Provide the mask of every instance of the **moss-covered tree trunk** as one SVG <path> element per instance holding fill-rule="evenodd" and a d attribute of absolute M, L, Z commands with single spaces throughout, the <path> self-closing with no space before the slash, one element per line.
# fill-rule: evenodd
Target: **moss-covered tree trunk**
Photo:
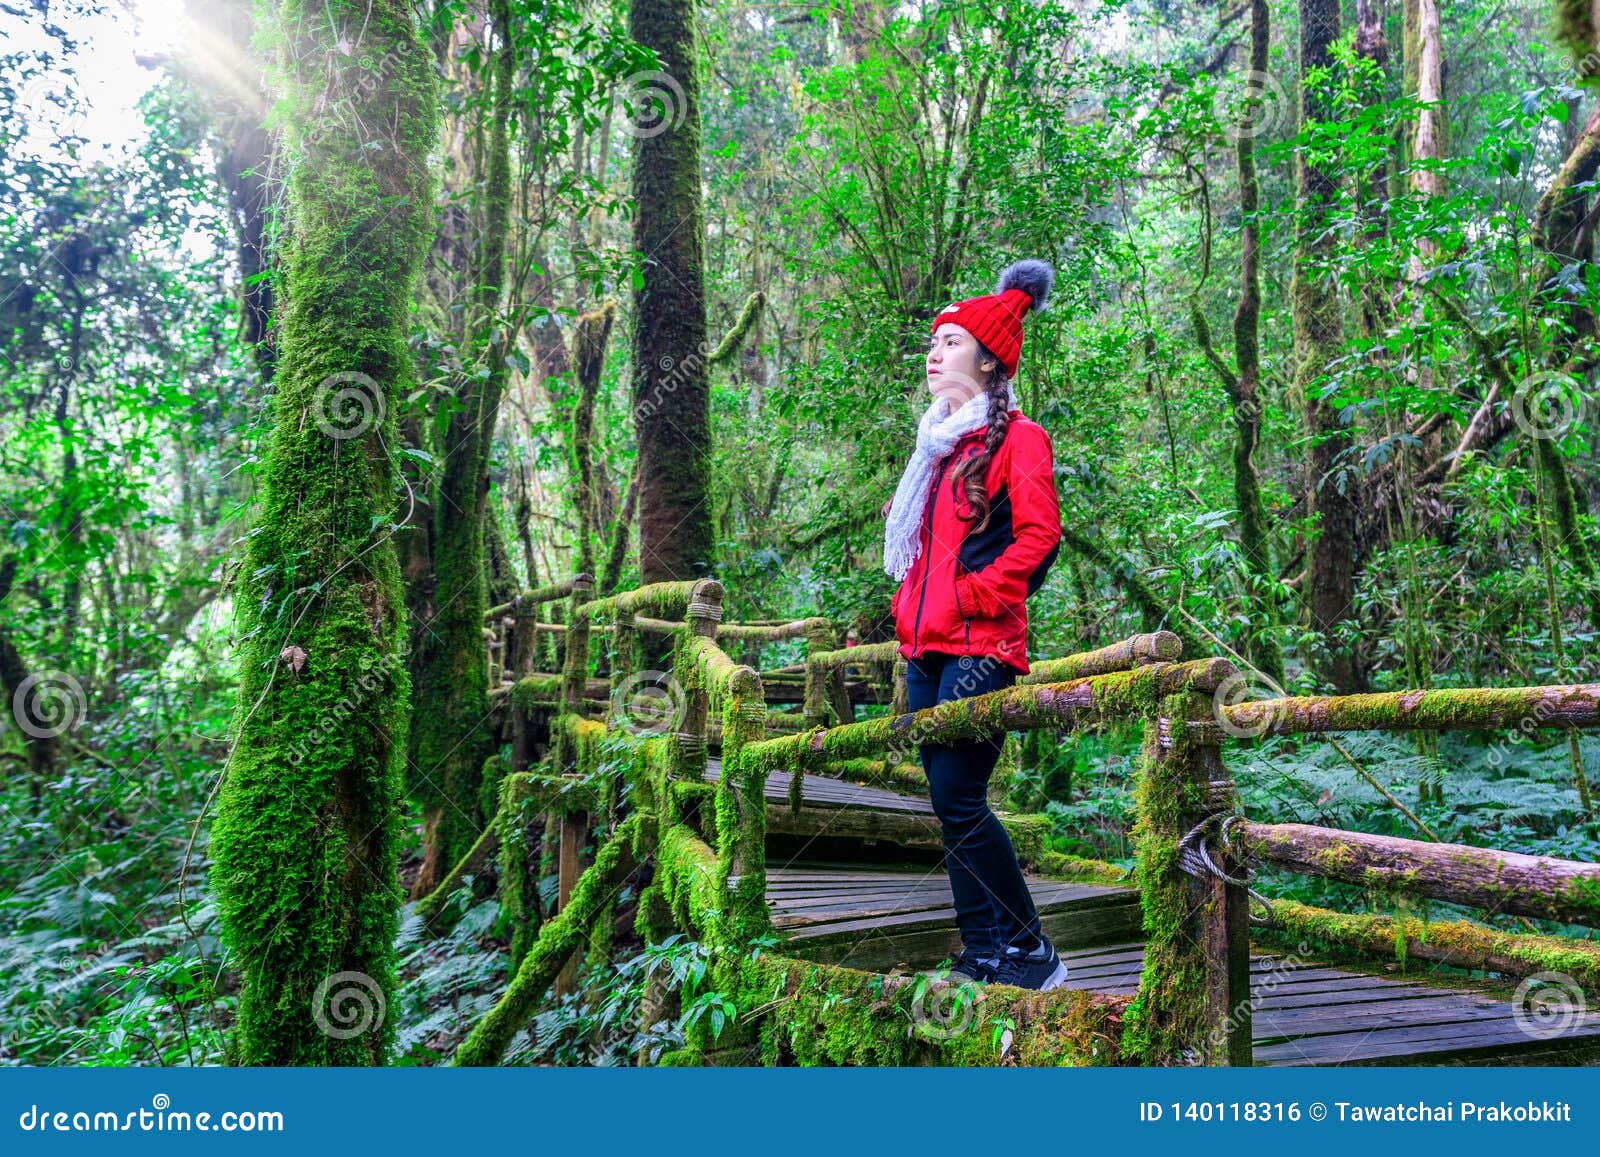
<path fill-rule="evenodd" d="M 435 76 L 405 0 L 285 0 L 278 11 L 287 115 L 288 207 L 295 239 L 286 252 L 272 429 L 262 468 L 262 491 L 238 600 L 242 629 L 240 714 L 235 748 L 222 782 L 212 840 L 213 876 L 226 944 L 241 985 L 233 1060 L 250 1065 L 371 1065 L 385 1062 L 392 1037 L 393 944 L 401 895 L 397 859 L 407 721 L 406 622 L 391 524 L 396 515 L 394 406 L 411 386 L 406 318 L 432 225 L 432 185 L 427 160 L 437 134 Z"/>
<path fill-rule="evenodd" d="M 616 311 L 613 303 L 608 302 L 578 318 L 571 364 L 576 367 L 578 390 L 573 406 L 571 458 L 578 543 L 576 571 L 592 575 L 595 570 L 595 549 L 594 536 L 597 506 L 594 464 L 594 419 L 606 351 Z"/>
<path fill-rule="evenodd" d="M 439 447 L 442 464 L 432 499 L 430 592 L 417 640 L 414 738 L 410 790 L 424 804 L 426 844 L 423 869 L 413 887 L 414 896 L 433 890 L 439 876 L 472 848 L 487 820 L 478 804 L 484 763 L 492 749 L 483 625 L 489 605 L 486 541 L 488 467 L 497 415 L 507 376 L 506 359 L 513 338 L 501 315 L 510 214 L 510 120 L 516 60 L 508 0 L 493 0 L 489 7 L 491 26 L 499 45 L 486 87 L 489 104 L 483 220 L 472 259 L 465 373 L 445 417 Z"/>
<path fill-rule="evenodd" d="M 1593 262 L 1595 229 L 1591 206 L 1591 185 L 1600 173 L 1600 112 L 1590 114 L 1571 151 L 1535 208 L 1534 242 L 1543 253 L 1541 294 L 1544 312 L 1559 320 L 1562 327 L 1546 362 L 1551 371 L 1561 371 L 1575 351 L 1584 349 L 1600 331 L 1600 321 L 1586 299 L 1563 288 L 1562 272 L 1569 267 L 1583 267 Z M 1534 443 L 1536 466 L 1543 478 L 1544 516 L 1552 521 L 1557 550 L 1571 563 L 1583 583 L 1592 627 L 1600 628 L 1600 580 L 1580 518 L 1584 511 L 1577 498 L 1561 447 L 1574 418 L 1581 417 L 1585 392 L 1579 379 L 1537 376 L 1520 385 L 1527 396 L 1513 403 L 1526 416 L 1522 424 Z"/>
<path fill-rule="evenodd" d="M 1276 623 L 1278 616 L 1272 602 L 1275 579 L 1265 513 L 1254 456 L 1260 435 L 1262 402 L 1260 396 L 1260 231 L 1256 216 L 1260 204 L 1253 131 L 1240 131 L 1236 145 L 1236 162 L 1240 182 L 1241 240 L 1241 293 L 1233 321 L 1237 374 L 1231 380 L 1230 391 L 1235 432 L 1233 455 L 1235 500 L 1238 510 L 1241 551 L 1267 608 L 1269 622 Z M 1267 74 L 1270 33 L 1270 16 L 1266 0 L 1250 0 L 1251 38 L 1249 92 L 1259 100 Z M 1250 639 L 1250 657 L 1257 667 L 1280 684 L 1284 678 L 1282 654 L 1275 634 L 1269 628 Z"/>
<path fill-rule="evenodd" d="M 1362 680 L 1351 642 L 1341 639 L 1353 617 L 1359 472 L 1345 459 L 1352 441 L 1337 408 L 1320 397 L 1330 363 L 1342 352 L 1342 320 L 1332 269 L 1335 235 L 1328 220 L 1336 193 L 1335 179 L 1304 150 L 1297 150 L 1298 236 L 1291 299 L 1295 349 L 1295 386 L 1303 401 L 1310 448 L 1307 483 L 1310 509 L 1316 516 L 1305 593 L 1311 624 L 1323 639 L 1312 658 L 1319 676 L 1339 692 L 1360 691 Z M 1309 74 L 1332 65 L 1331 47 L 1341 32 L 1338 0 L 1300 0 L 1301 127 L 1331 119 L 1326 99 Z"/>
<path fill-rule="evenodd" d="M 663 78 L 635 90 L 634 245 L 641 265 L 636 276 L 633 403 L 637 445 L 640 583 L 694 579 L 712 572 L 713 540 L 710 498 L 710 407 L 706 310 L 703 282 L 704 251 L 696 7 L 688 0 L 635 0 L 630 9 L 629 33 L 635 41 L 657 53 Z M 656 638 L 651 663 L 664 657 L 665 644 Z"/>

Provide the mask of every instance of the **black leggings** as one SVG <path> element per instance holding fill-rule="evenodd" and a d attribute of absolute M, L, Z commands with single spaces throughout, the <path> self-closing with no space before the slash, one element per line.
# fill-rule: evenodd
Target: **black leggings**
<path fill-rule="evenodd" d="M 933 807 L 941 823 L 946 863 L 954 899 L 957 923 L 966 949 L 981 956 L 998 956 L 1010 943 L 1031 949 L 1042 937 L 1040 921 L 1007 831 L 987 804 L 987 788 L 1003 744 L 1002 735 L 988 739 L 963 741 L 950 745 L 923 743 L 918 748 L 929 783 Z M 993 657 L 959 656 L 931 652 L 907 662 L 906 678 L 908 705 L 913 712 L 953 699 L 988 693 L 1014 685 L 1017 671 Z"/>

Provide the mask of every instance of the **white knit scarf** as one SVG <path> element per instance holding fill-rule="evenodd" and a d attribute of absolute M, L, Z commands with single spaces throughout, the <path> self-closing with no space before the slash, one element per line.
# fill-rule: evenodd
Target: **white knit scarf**
<path fill-rule="evenodd" d="M 981 391 L 952 412 L 946 399 L 936 396 L 919 421 L 915 448 L 898 484 L 886 525 L 883 558 L 885 572 L 897 580 L 902 580 L 921 550 L 920 525 L 930 493 L 932 480 L 937 463 L 952 451 L 961 435 L 987 424 L 989 394 Z M 1007 410 L 1015 408 L 1015 395 L 1008 380 L 1005 385 Z"/>

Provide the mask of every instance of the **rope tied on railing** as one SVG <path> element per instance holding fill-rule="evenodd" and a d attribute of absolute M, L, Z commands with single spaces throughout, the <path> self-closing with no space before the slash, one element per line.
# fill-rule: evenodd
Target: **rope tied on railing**
<path fill-rule="evenodd" d="M 1223 859 L 1236 850 L 1230 832 L 1245 819 L 1239 812 L 1215 810 L 1194 825 L 1179 843 L 1177 859 L 1179 869 L 1197 879 L 1208 875 L 1233 885 L 1245 888 L 1249 897 L 1261 906 L 1264 916 L 1250 916 L 1251 923 L 1265 925 L 1272 923 L 1272 908 L 1268 899 L 1249 886 L 1255 875 L 1247 865 L 1242 876 L 1233 876 L 1224 871 L 1206 844 L 1206 831 L 1216 825 Z M 1207 783 L 1208 804 L 1225 791 L 1231 798 L 1232 782 L 1212 780 Z"/>
<path fill-rule="evenodd" d="M 687 603 L 686 612 L 686 618 L 691 619 L 700 618 L 720 623 L 724 613 L 721 603 L 691 598 Z"/>

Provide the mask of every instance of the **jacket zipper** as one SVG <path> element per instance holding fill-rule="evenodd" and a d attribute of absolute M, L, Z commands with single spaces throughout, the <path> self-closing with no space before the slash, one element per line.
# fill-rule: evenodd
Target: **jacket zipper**
<path fill-rule="evenodd" d="M 917 644 L 919 636 L 920 624 L 931 558 L 933 513 L 940 491 L 940 484 L 949 461 L 954 456 L 952 452 L 941 463 L 927 505 L 926 527 L 928 534 L 927 550 L 923 557 L 924 571 L 919 590 L 918 604 L 914 620 L 912 649 L 913 655 L 917 655 Z"/>

